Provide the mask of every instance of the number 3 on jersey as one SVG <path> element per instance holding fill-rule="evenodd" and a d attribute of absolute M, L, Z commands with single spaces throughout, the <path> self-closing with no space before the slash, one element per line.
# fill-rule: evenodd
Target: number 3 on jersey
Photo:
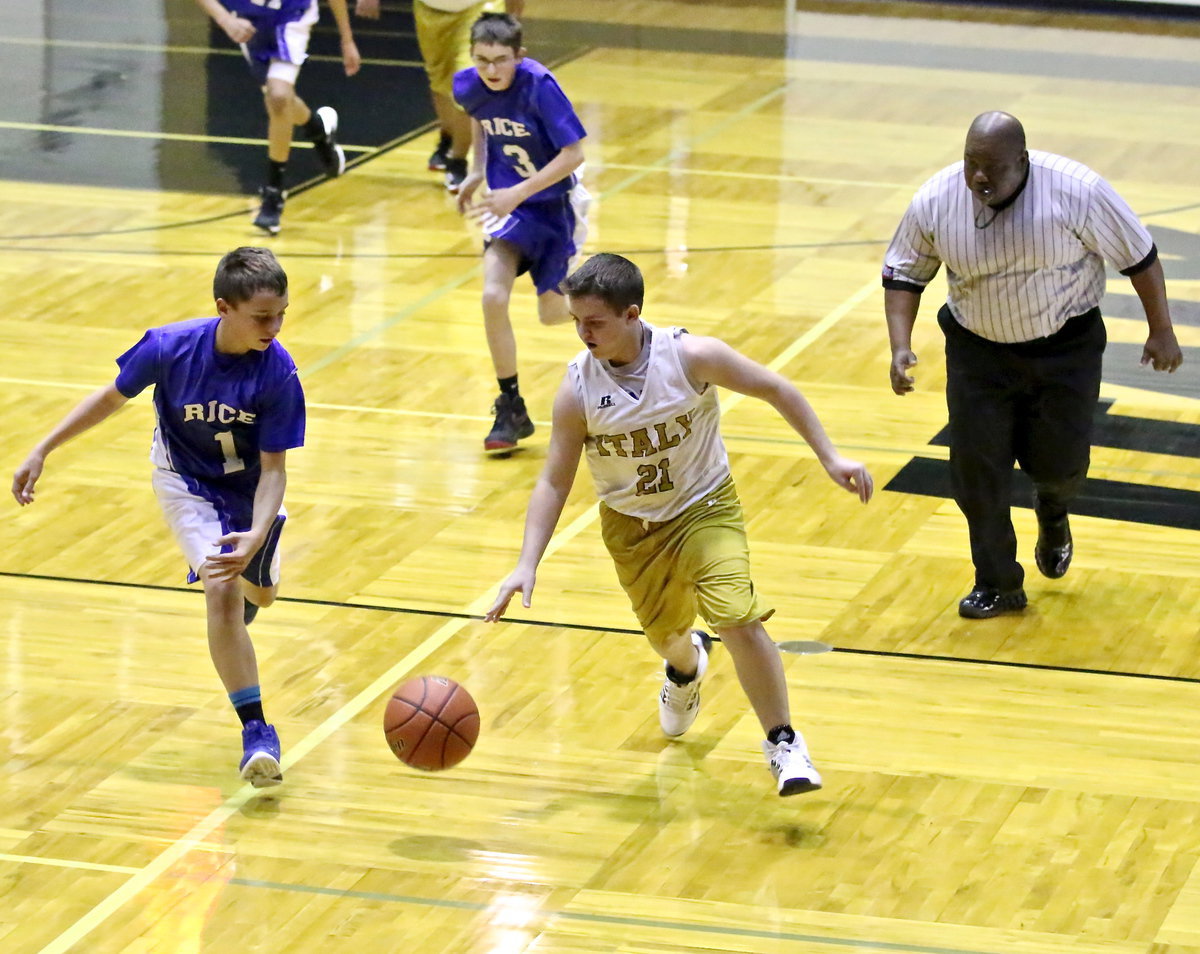
<path fill-rule="evenodd" d="M 528 154 L 523 148 L 517 145 L 512 144 L 503 146 L 502 152 L 513 159 L 513 165 L 517 173 L 524 178 L 530 178 L 538 171 L 532 163 Z"/>
<path fill-rule="evenodd" d="M 639 496 L 668 491 L 675 488 L 669 474 L 669 459 L 664 458 L 657 464 L 643 464 L 638 467 L 639 478 L 636 485 L 636 495 Z"/>

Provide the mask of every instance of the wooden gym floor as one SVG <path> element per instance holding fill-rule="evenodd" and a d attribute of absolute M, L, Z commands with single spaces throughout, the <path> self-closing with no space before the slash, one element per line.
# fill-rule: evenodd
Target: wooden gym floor
<path fill-rule="evenodd" d="M 283 598 L 254 624 L 267 711 L 284 739 L 286 785 L 264 796 L 237 783 L 237 724 L 206 656 L 201 595 L 182 585 L 182 563 L 152 501 L 145 458 L 152 416 L 148 397 L 51 457 L 36 504 L 0 522 L 4 800 L 0 812 L 0 947 L 8 954 L 63 952 L 487 952 L 913 952 L 917 954 L 1194 954 L 1200 950 L 1200 228 L 1200 38 L 1188 24 L 990 12 L 961 19 L 947 6 L 810 5 L 786 19 L 780 5 L 531 0 L 530 43 L 554 49 L 560 78 L 589 130 L 587 180 L 596 198 L 588 249 L 628 253 L 647 273 L 647 319 L 719 335 L 800 385 L 845 453 L 868 460 L 881 490 L 865 509 L 827 482 L 811 454 L 764 405 L 725 396 L 723 424 L 749 521 L 757 584 L 779 609 L 769 628 L 776 640 L 825 640 L 836 652 L 785 657 L 795 712 L 827 784 L 811 796 L 776 798 L 728 658 L 717 651 L 698 724 L 681 743 L 660 738 L 653 701 L 660 677 L 602 552 L 589 480 L 579 479 L 527 610 L 492 628 L 477 619 L 516 557 L 526 500 L 544 454 L 551 395 L 577 343 L 569 328 L 538 327 L 525 281 L 514 301 L 523 385 L 540 430 L 519 455 L 497 462 L 479 453 L 494 389 L 479 319 L 478 238 L 423 167 L 433 136 L 346 138 L 359 162 L 344 178 L 293 194 L 274 247 L 292 278 L 285 342 L 300 364 L 311 410 L 308 446 L 291 454 Z M 944 379 L 932 289 L 917 330 L 918 392 L 892 396 L 878 276 L 881 253 L 914 188 L 957 156 L 970 118 L 993 107 L 1019 115 L 1034 147 L 1065 153 L 1102 171 L 1145 218 L 1163 253 L 1186 367 L 1169 380 L 1136 366 L 1144 328 L 1126 281 L 1111 281 L 1104 415 L 1069 576 L 1049 582 L 1032 570 L 1033 515 L 1015 501 L 1031 606 L 1024 616 L 968 623 L 954 609 L 972 581 L 964 522 L 945 495 Z M 198 78 L 190 96 L 164 72 L 171 93 L 120 128 L 153 151 L 114 152 L 115 132 L 63 129 L 68 111 L 0 123 L 5 152 L 0 207 L 3 448 L 8 469 L 77 399 L 113 377 L 113 360 L 148 326 L 211 313 L 210 274 L 224 250 L 264 240 L 250 228 L 247 175 L 209 162 L 216 143 L 202 118 L 216 92 Z M 424 776 L 401 767 L 386 750 L 379 722 L 389 687 L 422 672 L 462 680 L 483 710 L 480 744 L 456 771 Z M 136 154 L 161 175 L 151 189 L 109 186 L 94 162 L 39 183 L 63 137 L 108 136 L 109 169 Z M 4 47 L 80 49 L 21 23 Z M 169 28 L 167 64 L 186 72 L 192 59 Z M 195 24 L 198 12 L 171 2 L 171 16 Z M 6 75 L 10 89 L 54 74 Z"/>

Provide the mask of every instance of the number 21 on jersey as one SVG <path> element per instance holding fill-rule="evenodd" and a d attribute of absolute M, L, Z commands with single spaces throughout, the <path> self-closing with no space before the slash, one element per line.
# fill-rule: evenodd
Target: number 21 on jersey
<path fill-rule="evenodd" d="M 668 491 L 675 488 L 670 476 L 669 472 L 670 460 L 664 457 L 660 462 L 643 464 L 638 467 L 639 478 L 636 485 L 636 495 L 640 496 Z"/>

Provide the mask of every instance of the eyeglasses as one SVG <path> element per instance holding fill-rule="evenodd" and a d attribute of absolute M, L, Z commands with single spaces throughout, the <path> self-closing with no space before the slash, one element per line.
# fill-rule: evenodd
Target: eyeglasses
<path fill-rule="evenodd" d="M 473 56 L 472 59 L 476 67 L 482 69 L 486 68 L 490 66 L 501 67 L 507 66 L 515 61 L 515 56 L 511 54 L 506 54 L 502 56 L 494 58 L 489 58 L 477 55 Z"/>

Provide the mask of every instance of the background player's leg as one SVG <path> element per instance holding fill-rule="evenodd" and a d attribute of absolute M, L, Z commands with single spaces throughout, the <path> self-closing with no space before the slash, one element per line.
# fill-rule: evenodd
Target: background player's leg
<path fill-rule="evenodd" d="M 286 163 L 289 158 L 294 126 L 307 124 L 312 112 L 305 102 L 296 95 L 294 85 L 274 77 L 269 77 L 264 92 L 264 97 L 268 115 L 268 156 L 274 162 Z"/>
<path fill-rule="evenodd" d="M 509 314 L 511 291 L 519 268 L 521 253 L 516 244 L 495 238 L 484 252 L 484 287 L 482 302 L 486 336 L 500 391 L 493 407 L 495 417 L 492 427 L 484 440 L 484 450 L 490 454 L 506 456 L 516 448 L 518 441 L 532 435 L 535 430 L 518 388 L 516 344 Z"/>
<path fill-rule="evenodd" d="M 440 129 L 449 136 L 450 141 L 447 153 L 449 157 L 463 159 L 467 156 L 471 143 L 471 128 L 469 115 L 456 106 L 451 98 L 440 92 L 432 92 L 432 98 Z"/>
<path fill-rule="evenodd" d="M 471 128 L 470 117 L 462 110 L 458 108 L 450 97 L 443 93 L 434 91 L 432 96 L 440 128 L 447 143 L 443 158 L 445 171 L 445 185 L 450 192 L 456 193 L 469 172 L 467 158 L 471 144 Z"/>
<path fill-rule="evenodd" d="M 284 183 L 287 163 L 290 153 L 293 126 L 298 115 L 306 122 L 309 117 L 307 106 L 295 96 L 294 82 L 281 77 L 268 75 L 263 91 L 268 120 L 268 166 L 266 182 L 261 191 L 262 202 L 254 221 L 255 226 L 272 235 L 280 231 L 281 216 L 286 198 Z"/>
<path fill-rule="evenodd" d="M 496 376 L 499 380 L 517 375 L 516 343 L 509 314 L 509 303 L 519 264 L 520 253 L 516 246 L 503 240 L 493 240 L 484 253 L 484 285 L 482 303 L 486 337 Z"/>
<path fill-rule="evenodd" d="M 556 291 L 548 291 L 538 295 L 538 316 L 541 323 L 547 325 L 561 324 L 571 320 L 571 315 L 567 307 L 565 296 Z"/>

